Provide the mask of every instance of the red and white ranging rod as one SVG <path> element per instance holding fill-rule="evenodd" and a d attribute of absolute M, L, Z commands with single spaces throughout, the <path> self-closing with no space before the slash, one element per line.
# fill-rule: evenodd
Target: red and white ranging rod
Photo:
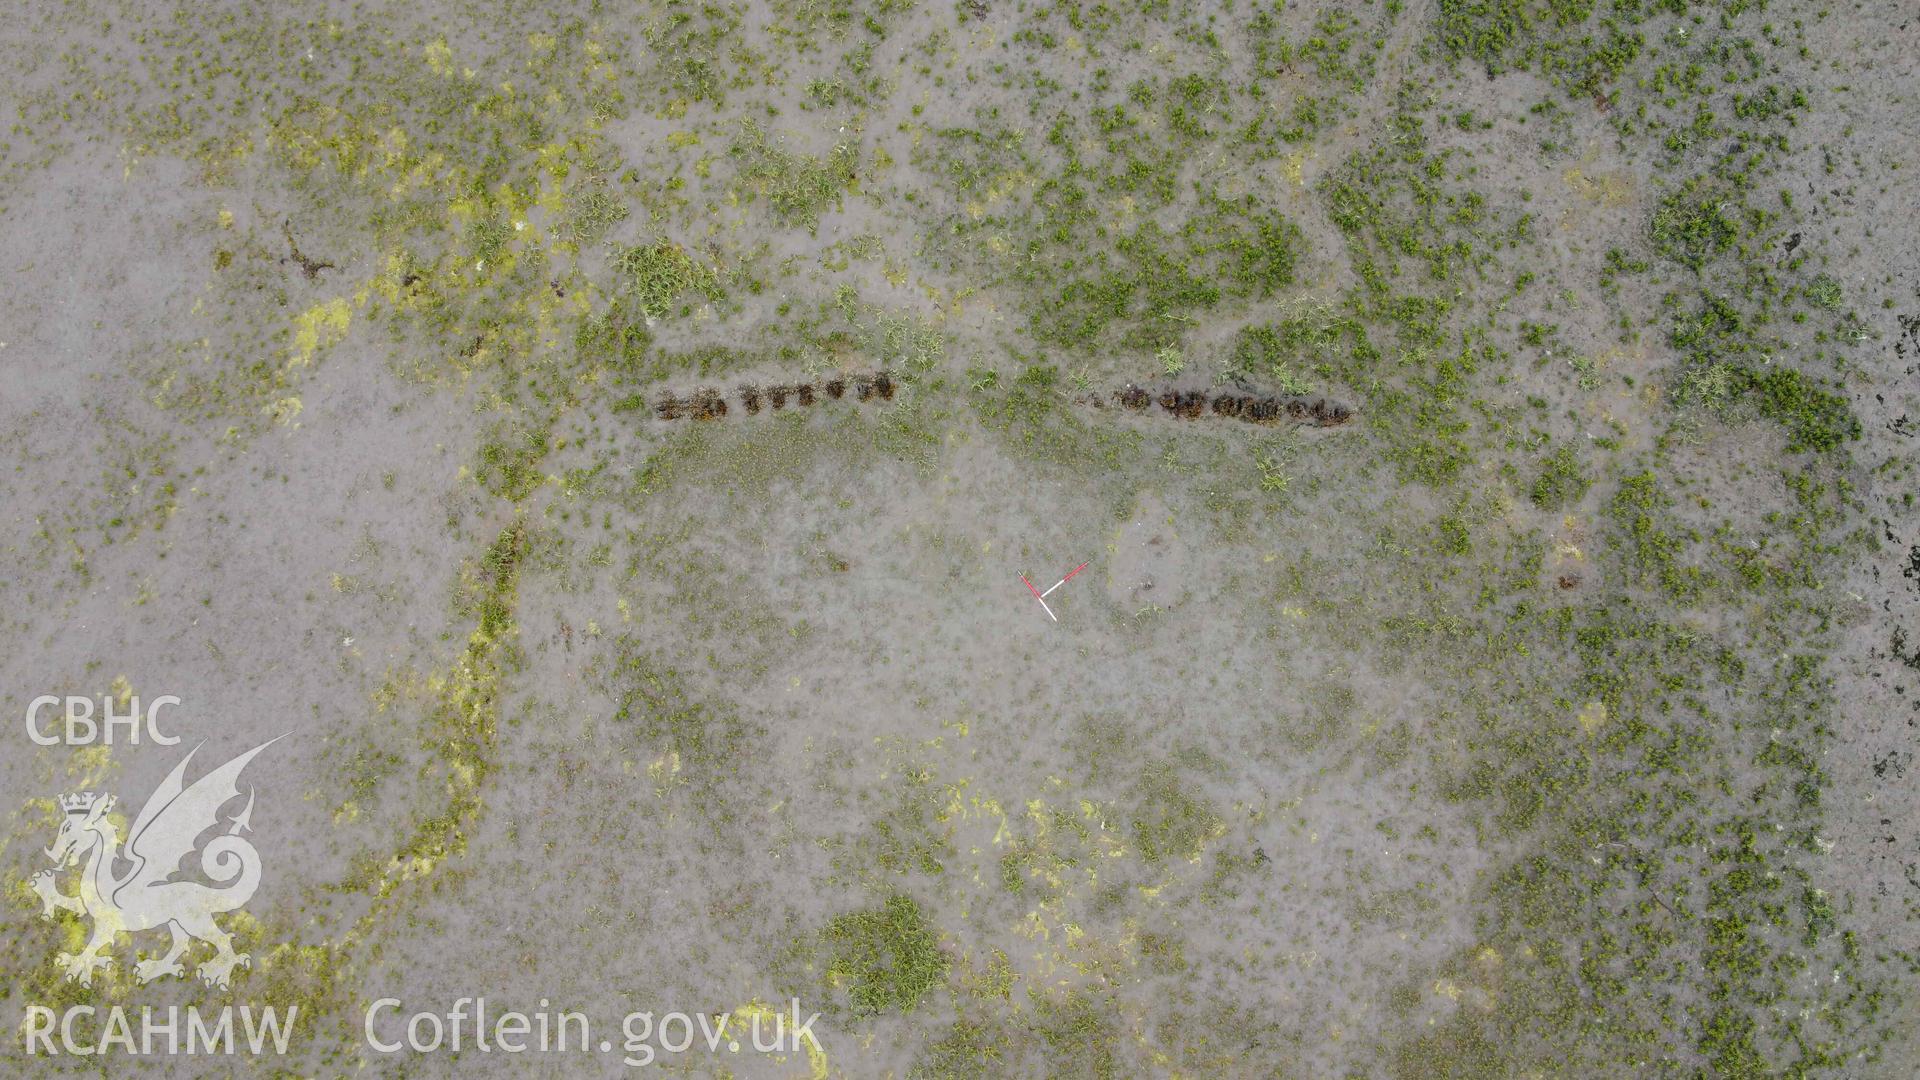
<path fill-rule="evenodd" d="M 1058 622 L 1057 616 L 1045 601 L 1045 597 L 1069 581 L 1090 563 L 1084 562 L 1068 573 L 1060 580 L 1043 592 L 1036 587 L 1024 574 L 1020 575 L 1023 582 L 1052 620 Z"/>

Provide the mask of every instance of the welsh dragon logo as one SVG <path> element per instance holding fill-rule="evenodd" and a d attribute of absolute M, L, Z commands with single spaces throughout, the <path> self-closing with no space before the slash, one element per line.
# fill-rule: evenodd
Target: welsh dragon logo
<path fill-rule="evenodd" d="M 56 960 L 68 979 L 90 987 L 95 972 L 113 962 L 108 952 L 120 932 L 137 933 L 165 925 L 172 935 L 166 954 L 139 962 L 134 968 L 140 984 L 168 975 L 185 977 L 181 959 L 195 939 L 212 945 L 216 954 L 196 968 L 197 976 L 211 987 L 227 989 L 235 966 L 250 966 L 250 956 L 233 951 L 231 937 L 213 920 L 216 914 L 236 910 L 251 898 L 260 880 L 260 859 L 255 847 L 238 833 L 250 829 L 253 790 L 238 814 L 223 821 L 219 812 L 242 793 L 236 783 L 247 763 L 278 738 L 251 749 L 186 786 L 183 776 L 198 747 L 179 762 L 148 799 L 129 828 L 125 851 L 110 812 L 118 801 L 113 796 L 88 792 L 62 795 L 58 801 L 65 816 L 53 844 L 43 852 L 56 866 L 35 874 L 30 883 L 43 902 L 43 919 L 61 909 L 92 918 L 91 935 L 81 952 L 60 954 Z M 199 846 L 200 865 L 213 884 L 175 878 L 201 835 L 224 824 L 225 830 Z M 75 893 L 61 893 L 56 886 L 56 874 L 81 864 Z"/>

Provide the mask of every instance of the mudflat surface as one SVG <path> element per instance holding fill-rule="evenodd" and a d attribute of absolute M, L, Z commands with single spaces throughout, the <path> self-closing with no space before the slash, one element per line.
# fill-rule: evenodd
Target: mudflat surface
<path fill-rule="evenodd" d="M 1920 1069 L 1919 514 L 1914 505 L 1920 350 L 1920 17 L 1898 4 L 1548 2 L 1165 5 L 958 3 L 147 4 L 24 3 L 0 27 L 0 709 L 8 1074 L 966 1077 L 1912 1077 Z M 292 1019 L 284 1047 L 218 1057 L 128 1051 L 104 1016 L 271 1007 Z M 583 1050 L 404 1046 L 408 1016 L 475 1011 L 582 1014 L 593 1027 Z M 171 819 L 195 850 L 162 882 L 141 812 L 193 747 L 184 785 L 276 737 L 201 816 Z M 69 697 L 121 712 L 171 696 L 151 737 L 56 741 Z M 180 881 L 211 897 L 231 954 L 195 932 L 170 973 L 167 919 L 195 919 Z M 754 1049 L 750 1022 L 817 1015 L 810 1046 Z M 238 839 L 258 884 L 238 899 L 211 851 Z M 679 1051 L 668 1013 L 727 1026 Z M 86 1009 L 70 1036 L 35 1042 L 35 1018 Z"/>

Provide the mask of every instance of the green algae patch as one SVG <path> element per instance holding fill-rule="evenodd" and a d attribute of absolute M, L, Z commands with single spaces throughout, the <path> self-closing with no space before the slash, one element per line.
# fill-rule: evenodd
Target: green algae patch
<path fill-rule="evenodd" d="M 845 990 L 856 1015 L 869 1016 L 886 1012 L 908 1013 L 946 980 L 950 961 L 916 901 L 905 894 L 893 894 L 878 907 L 839 915 L 829 922 L 820 935 L 829 955 L 826 972 L 829 984 Z"/>
<path fill-rule="evenodd" d="M 522 560 L 528 545 L 528 527 L 518 522 L 504 529 L 481 558 L 468 566 L 463 574 L 462 611 L 476 623 L 459 658 L 447 672 L 428 676 L 401 692 L 403 696 L 423 696 L 427 714 L 422 738 L 436 765 L 435 811 L 418 821 L 371 878 L 351 882 L 381 901 L 390 900 L 405 882 L 431 875 L 443 861 L 466 852 L 467 832 L 482 811 L 481 792 L 495 765 L 502 677 L 515 662 L 518 630 L 515 617 Z M 383 912 L 378 905 L 363 921 L 362 929 Z"/>
<path fill-rule="evenodd" d="M 352 310 L 347 298 L 342 297 L 315 305 L 295 317 L 293 325 L 293 339 L 289 354 L 289 367 L 305 366 L 311 363 L 321 348 L 337 343 L 344 338 L 351 324 Z"/>

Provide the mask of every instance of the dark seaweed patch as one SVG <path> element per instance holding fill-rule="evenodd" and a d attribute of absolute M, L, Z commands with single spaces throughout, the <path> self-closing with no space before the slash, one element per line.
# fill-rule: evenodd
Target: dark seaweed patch
<path fill-rule="evenodd" d="M 1350 422 L 1355 412 L 1349 405 L 1326 398 L 1257 397 L 1249 394 L 1220 393 L 1209 396 L 1206 392 L 1165 388 L 1156 393 L 1142 387 L 1130 385 L 1111 394 L 1112 399 L 1128 409 L 1142 411 L 1157 400 L 1164 413 L 1183 419 L 1197 419 L 1209 414 L 1219 418 L 1236 418 L 1254 424 L 1273 424 L 1282 420 L 1317 427 L 1334 427 Z M 1081 401 L 1099 408 L 1103 399 L 1088 397 Z"/>
<path fill-rule="evenodd" d="M 723 396 L 711 388 L 703 388 L 695 393 L 692 403 L 694 419 L 703 421 L 717 419 L 727 414 L 728 406 Z"/>

